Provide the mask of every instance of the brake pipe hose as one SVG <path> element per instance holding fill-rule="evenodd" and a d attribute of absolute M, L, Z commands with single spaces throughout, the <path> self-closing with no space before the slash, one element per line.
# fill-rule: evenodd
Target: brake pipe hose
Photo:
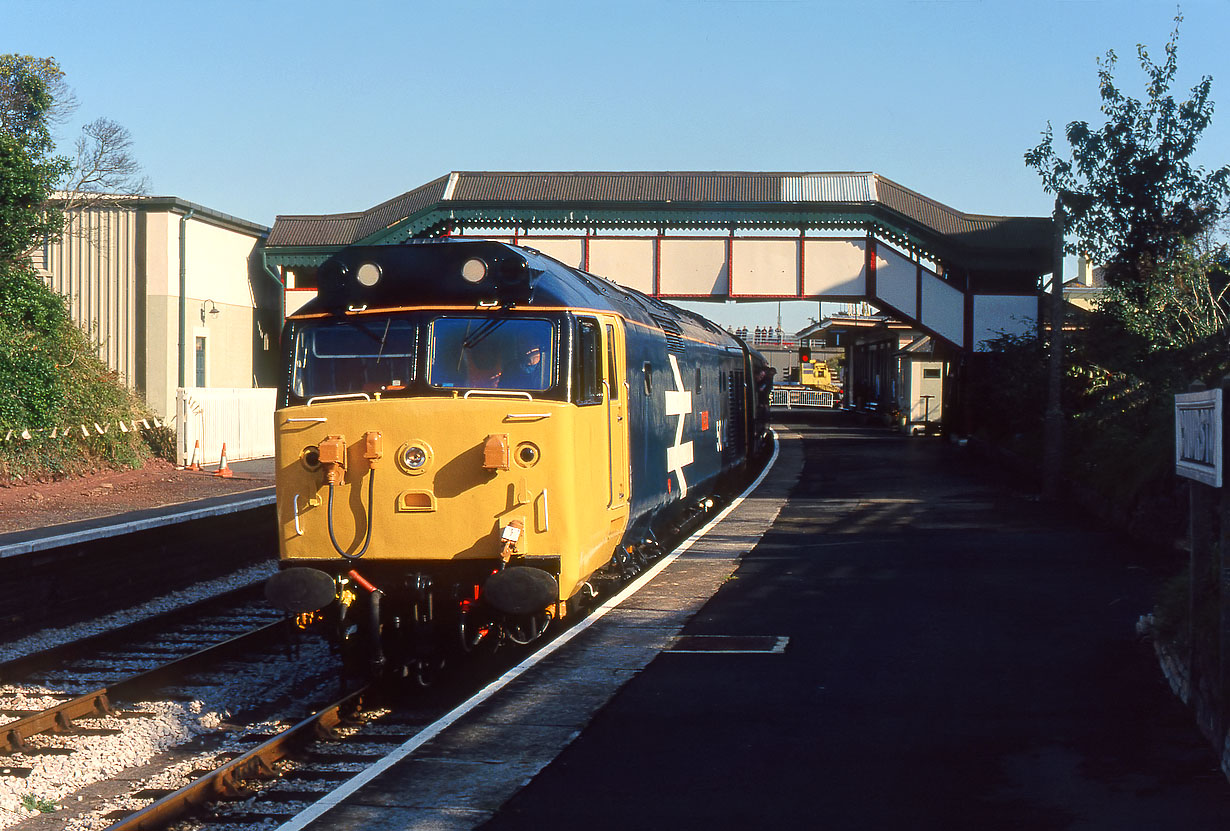
<path fill-rule="evenodd" d="M 327 511 L 328 529 L 331 543 L 338 554 L 348 560 L 357 560 L 365 554 L 370 544 L 372 537 L 374 479 L 374 467 L 369 472 L 368 504 L 367 511 L 367 527 L 363 547 L 355 554 L 347 554 L 338 543 L 335 536 L 333 517 L 334 484 L 330 481 Z"/>

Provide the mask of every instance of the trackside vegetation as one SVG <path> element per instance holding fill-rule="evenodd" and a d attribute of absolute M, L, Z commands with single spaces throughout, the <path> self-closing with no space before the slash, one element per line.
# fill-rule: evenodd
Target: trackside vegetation
<path fill-rule="evenodd" d="M 1219 688 L 1216 656 L 1226 654 L 1219 626 L 1229 610 L 1222 610 L 1218 573 L 1230 551 L 1216 552 L 1188 574 L 1197 558 L 1175 549 L 1174 541 L 1187 538 L 1191 482 L 1174 476 L 1174 397 L 1196 381 L 1215 388 L 1230 371 L 1230 247 L 1227 243 L 1230 163 L 1207 169 L 1194 162 L 1199 141 L 1213 117 L 1212 78 L 1205 76 L 1181 99 L 1172 92 L 1178 72 L 1178 33 L 1182 17 L 1178 15 L 1162 61 L 1155 62 L 1144 45 L 1136 49 L 1146 88 L 1140 99 L 1123 93 L 1115 78 L 1117 59 L 1112 50 L 1097 62 L 1103 126 L 1075 120 L 1065 130 L 1069 152 L 1061 152 L 1049 124 L 1026 159 L 1068 218 L 1065 249 L 1100 266 L 1105 288 L 1092 310 L 1066 307 L 1062 391 L 1065 497 L 1097 511 L 1139 540 L 1153 541 L 1159 566 L 1180 572 L 1160 592 L 1155 613 L 1142 628 L 1183 665 L 1197 720 L 1220 751 L 1230 718 L 1230 688 Z M 979 418 L 984 439 L 1023 460 L 1041 459 L 1043 414 L 1047 404 L 1048 336 L 1000 337 L 980 368 L 972 400 L 991 402 Z"/>
<path fill-rule="evenodd" d="M 73 161 L 55 154 L 51 128 L 59 107 L 71 98 L 55 60 L 18 55 L 0 55 L 0 484 L 86 472 L 100 467 L 139 466 L 160 446 L 170 443 L 165 430 L 123 431 L 116 425 L 152 417 L 147 408 L 99 358 L 86 333 L 72 322 L 63 299 L 53 292 L 32 266 L 30 251 L 64 232 L 64 214 L 52 202 L 52 194 L 72 176 Z"/>
<path fill-rule="evenodd" d="M 1064 352 L 1065 476 L 1071 493 L 1103 505 L 1135 534 L 1163 541 L 1182 531 L 1185 507 L 1173 475 L 1173 395 L 1199 379 L 1213 387 L 1230 369 L 1230 249 L 1227 245 L 1227 199 L 1230 194 L 1230 163 L 1208 171 L 1193 161 L 1200 137 L 1213 118 L 1212 79 L 1204 76 L 1182 100 L 1171 93 L 1178 71 L 1178 17 L 1161 63 L 1153 62 L 1145 46 L 1136 48 L 1147 86 L 1139 100 L 1123 92 L 1115 80 L 1116 56 L 1112 50 L 1097 63 L 1104 125 L 1073 121 L 1064 132 L 1071 152 L 1062 154 L 1049 124 L 1039 145 L 1025 154 L 1025 162 L 1039 173 L 1046 191 L 1055 195 L 1067 214 L 1066 252 L 1082 255 L 1101 267 L 1107 287 L 1091 311 L 1068 306 Z M 1024 460 L 1041 459 L 1048 337 L 1039 335 L 1005 336 L 994 342 L 970 398 L 988 404 L 977 420 L 982 436 Z"/>

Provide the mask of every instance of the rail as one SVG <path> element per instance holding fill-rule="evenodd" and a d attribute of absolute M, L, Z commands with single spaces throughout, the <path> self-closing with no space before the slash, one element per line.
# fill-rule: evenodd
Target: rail
<path fill-rule="evenodd" d="M 148 829 L 165 827 L 191 810 L 220 799 L 251 796 L 242 783 L 244 779 L 276 778 L 275 765 L 299 747 L 327 733 L 343 721 L 347 712 L 356 710 L 370 687 L 365 685 L 293 726 L 170 794 L 120 820 L 108 827 L 107 831 L 144 831 Z"/>
<path fill-rule="evenodd" d="M 833 392 L 801 389 L 774 388 L 771 395 L 771 406 L 788 409 L 799 408 L 834 408 L 835 404 Z"/>
<path fill-rule="evenodd" d="M 27 739 L 46 732 L 69 730 L 75 719 L 100 717 L 114 713 L 110 703 L 116 699 L 134 695 L 166 681 L 169 677 L 188 674 L 212 661 L 218 661 L 243 649 L 252 649 L 254 643 L 268 643 L 285 632 L 286 620 L 283 619 L 209 646 L 140 673 L 39 711 L 0 725 L 0 754 L 15 753 L 25 749 Z"/>

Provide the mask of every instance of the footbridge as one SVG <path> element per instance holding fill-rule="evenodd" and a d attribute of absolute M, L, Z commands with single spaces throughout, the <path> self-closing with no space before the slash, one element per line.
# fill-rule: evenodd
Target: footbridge
<path fill-rule="evenodd" d="M 418 237 L 475 236 L 530 246 L 573 266 L 602 275 L 648 294 L 667 299 L 865 301 L 934 337 L 955 353 L 977 351 L 981 342 L 1004 331 L 1021 332 L 1038 320 L 1041 276 L 1052 271 L 1054 230 L 1051 218 L 974 215 L 960 212 L 874 173 L 602 172 L 453 172 L 367 210 L 343 214 L 278 216 L 267 240 L 266 260 L 283 277 L 289 312 L 315 294 L 315 269 L 336 250 L 353 244 L 395 244 Z"/>

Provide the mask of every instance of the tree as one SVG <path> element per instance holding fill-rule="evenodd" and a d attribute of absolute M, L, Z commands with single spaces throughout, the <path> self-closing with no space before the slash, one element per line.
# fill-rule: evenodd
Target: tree
<path fill-rule="evenodd" d="M 22 146 L 41 152 L 49 152 L 54 145 L 50 126 L 65 120 L 76 109 L 76 100 L 54 58 L 35 58 L 25 55 L 7 54 L 0 56 L 0 129 L 15 138 Z"/>
<path fill-rule="evenodd" d="M 26 255 L 46 238 L 57 238 L 73 226 L 65 218 L 83 210 L 108 206 L 124 198 L 143 194 L 148 186 L 132 150 L 132 138 L 129 130 L 111 119 L 100 118 L 84 126 L 76 142 L 74 159 L 53 155 L 55 143 L 51 127 L 66 120 L 76 111 L 77 101 L 55 59 L 11 54 L 0 56 L 0 135 L 6 135 L 15 144 L 7 152 L 22 151 L 29 164 L 23 171 L 13 168 L 17 162 L 11 157 L 5 165 L 4 193 L 0 193 L 0 259 Z"/>
<path fill-rule="evenodd" d="M 1175 276 L 1164 266 L 1225 216 L 1230 184 L 1230 164 L 1209 172 L 1191 162 L 1201 135 L 1212 119 L 1211 78 L 1205 75 L 1191 90 L 1189 99 L 1177 101 L 1170 91 L 1177 73 L 1177 42 L 1182 16 L 1177 14 L 1163 64 L 1154 63 L 1144 45 L 1137 46 L 1138 61 L 1149 79 L 1144 102 L 1126 95 L 1115 85 L 1114 72 L 1118 60 L 1112 49 L 1098 63 L 1102 107 L 1107 122 L 1096 130 L 1082 120 L 1067 124 L 1066 136 L 1071 148 L 1071 160 L 1057 155 L 1049 123 L 1040 144 L 1024 156 L 1027 164 L 1039 172 L 1047 192 L 1057 194 L 1076 239 L 1067 252 L 1083 254 L 1105 265 L 1107 283 L 1123 292 L 1130 302 L 1143 306 L 1149 298 L 1151 285 Z"/>
<path fill-rule="evenodd" d="M 2 55 L 0 59 L 0 279 L 22 268 L 27 253 L 46 236 L 57 236 L 63 225 L 62 213 L 47 209 L 49 197 L 72 166 L 67 159 L 53 155 L 54 145 L 50 125 L 56 106 L 54 94 L 63 88 L 63 76 L 53 58 L 37 60 L 28 56 Z"/>
<path fill-rule="evenodd" d="M 63 195 L 60 189 L 72 182 L 78 192 L 93 193 L 116 184 L 111 176 L 117 169 L 129 176 L 135 171 L 127 130 L 103 119 L 88 127 L 78 147 L 78 163 L 56 154 L 52 126 L 68 114 L 75 103 L 55 59 L 0 54 L 0 440 L 19 432 L 23 439 L 0 441 L 0 485 L 18 476 L 40 476 L 83 469 L 97 460 L 135 465 L 149 453 L 135 434 L 111 433 L 67 443 L 56 432 L 67 424 L 127 419 L 146 410 L 98 358 L 84 333 L 73 324 L 64 303 L 33 268 L 29 252 L 46 239 L 56 239 L 64 230 Z"/>
<path fill-rule="evenodd" d="M 141 166 L 132 153 L 132 138 L 127 128 L 107 118 L 100 118 L 82 128 L 82 134 L 75 144 L 75 161 L 61 189 L 64 195 L 64 209 L 68 211 L 99 206 L 112 198 L 142 194 L 147 190 L 147 180 L 141 176 Z"/>

